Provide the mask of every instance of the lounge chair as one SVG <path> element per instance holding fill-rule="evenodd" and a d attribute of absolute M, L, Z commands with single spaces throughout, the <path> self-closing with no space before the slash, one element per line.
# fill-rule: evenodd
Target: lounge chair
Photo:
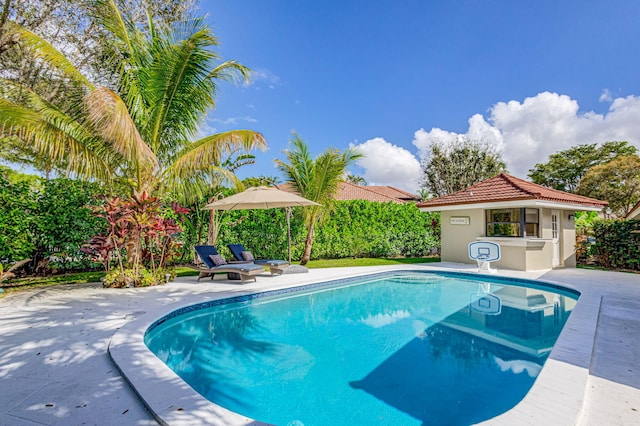
<path fill-rule="evenodd" d="M 267 266 L 272 274 L 282 274 L 284 269 L 290 266 L 289 262 L 285 260 L 263 259 L 252 259 L 253 255 L 241 244 L 228 244 L 227 246 L 235 258 L 235 259 L 239 261 L 252 262 L 257 265 Z"/>
<path fill-rule="evenodd" d="M 234 273 L 243 282 L 250 280 L 256 281 L 255 275 L 265 272 L 264 266 L 250 263 L 227 263 L 216 265 L 211 256 L 215 256 L 219 254 L 215 247 L 210 245 L 195 246 L 196 251 L 205 266 L 194 267 L 199 271 L 198 281 L 204 277 L 211 276 L 211 280 L 216 273 L 226 273 L 228 279 L 233 279 Z"/>

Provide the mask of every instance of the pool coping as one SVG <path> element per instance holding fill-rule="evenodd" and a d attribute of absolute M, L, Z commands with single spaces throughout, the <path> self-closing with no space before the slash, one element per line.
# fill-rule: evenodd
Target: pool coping
<path fill-rule="evenodd" d="M 589 374 L 589 368 L 601 296 L 568 283 L 544 279 L 532 279 L 512 271 L 504 271 L 504 274 L 490 276 L 497 279 L 523 281 L 581 294 L 575 307 L 537 379 L 527 395 L 512 409 L 481 424 L 490 425 L 537 424 L 548 422 L 555 424 L 575 424 L 581 413 Z M 127 381 L 160 424 L 173 426 L 198 424 L 229 425 L 262 425 L 266 424 L 230 411 L 207 400 L 196 392 L 149 350 L 144 343 L 144 337 L 147 330 L 163 316 L 198 303 L 191 301 L 182 301 L 142 315 L 124 326 L 114 334 L 109 344 L 109 355 Z M 302 285 L 290 284 L 272 290 L 281 291 L 307 286 L 325 285 L 364 276 L 403 272 L 443 272 L 448 275 L 479 276 L 487 275 L 432 267 L 402 265 L 402 268 L 390 268 L 373 272 L 346 273 L 339 279 L 318 278 Z M 268 289 L 249 289 L 248 293 L 238 297 L 247 297 L 251 294 L 269 292 Z M 221 294 L 212 296 L 211 301 L 228 299 L 229 295 Z"/>

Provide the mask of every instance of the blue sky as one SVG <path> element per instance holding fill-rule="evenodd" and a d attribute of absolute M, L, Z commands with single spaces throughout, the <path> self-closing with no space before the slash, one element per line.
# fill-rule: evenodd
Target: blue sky
<path fill-rule="evenodd" d="M 287 0 L 205 0 L 199 3 L 221 44 L 218 51 L 224 59 L 235 59 L 255 71 L 250 85 L 223 84 L 204 132 L 248 128 L 263 133 L 269 145 L 268 152 L 256 152 L 257 163 L 239 170 L 239 176 L 278 175 L 273 159 L 281 158 L 294 129 L 317 154 L 330 146 L 341 149 L 354 146 L 367 156 L 351 172 L 364 176 L 370 184 L 391 184 L 415 193 L 419 182 L 419 162 L 426 157 L 426 147 L 435 140 L 446 144 L 460 135 L 484 140 L 501 150 L 511 173 L 523 178 L 536 162 L 544 162 L 551 153 L 581 143 L 627 140 L 640 148 L 640 1 L 541 0 L 447 1 L 327 0 L 319 2 Z"/>

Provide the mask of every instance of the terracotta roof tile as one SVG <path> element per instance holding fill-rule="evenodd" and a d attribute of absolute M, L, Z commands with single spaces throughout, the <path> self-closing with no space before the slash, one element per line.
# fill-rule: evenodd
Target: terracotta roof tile
<path fill-rule="evenodd" d="M 416 195 L 399 189 L 394 187 L 388 186 L 365 186 L 369 190 L 374 191 L 387 196 L 393 198 L 410 201 L 416 201 L 420 198 Z"/>
<path fill-rule="evenodd" d="M 418 207 L 429 207 L 480 203 L 521 200 L 540 200 L 596 207 L 604 207 L 609 203 L 591 198 L 556 190 L 532 183 L 504 173 L 476 184 L 466 189 L 437 198 L 418 203 Z"/>
<path fill-rule="evenodd" d="M 403 200 L 399 199 L 371 189 L 367 186 L 356 185 L 348 182 L 342 182 L 341 181 L 336 199 L 344 201 L 349 200 L 364 200 L 376 202 L 386 202 L 403 203 Z"/>

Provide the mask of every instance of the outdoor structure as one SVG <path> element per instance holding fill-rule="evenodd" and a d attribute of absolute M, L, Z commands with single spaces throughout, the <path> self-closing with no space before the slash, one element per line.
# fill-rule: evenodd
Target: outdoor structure
<path fill-rule="evenodd" d="M 575 246 L 576 242 L 574 216 L 576 211 L 600 211 L 607 206 L 606 202 L 544 187 L 503 173 L 474 185 L 464 190 L 426 201 L 417 204 L 421 211 L 441 211 L 441 260 L 450 262 L 473 263 L 468 254 L 468 244 L 474 241 L 490 241 L 500 245 L 501 259 L 491 265 L 500 268 L 529 271 L 565 267 L 575 267 Z"/>
<path fill-rule="evenodd" d="M 400 204 L 409 203 L 414 203 L 420 200 L 418 196 L 391 186 L 366 186 L 358 185 L 343 181 L 339 185 L 335 199 L 339 201 L 358 200 L 362 200 L 376 202 L 391 202 Z M 275 185 L 280 189 L 289 192 L 295 192 L 289 184 Z"/>

